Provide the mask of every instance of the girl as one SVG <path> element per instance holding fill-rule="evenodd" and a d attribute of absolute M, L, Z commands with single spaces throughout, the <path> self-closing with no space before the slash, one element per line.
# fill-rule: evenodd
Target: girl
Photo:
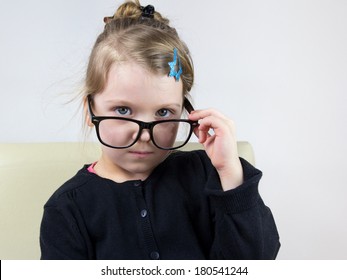
<path fill-rule="evenodd" d="M 264 204 L 258 192 L 258 182 L 263 174 L 237 155 L 234 123 L 216 110 L 193 110 L 187 98 L 193 84 L 194 75 L 189 50 L 179 37 L 175 29 L 169 26 L 169 21 L 156 12 L 153 6 L 142 7 L 138 1 L 129 1 L 120 6 L 113 17 L 105 17 L 105 31 L 98 37 L 91 54 L 85 80 L 84 101 L 87 125 L 95 127 L 98 138 L 102 145 L 101 159 L 91 165 L 84 166 L 78 173 L 55 192 L 44 207 L 40 239 L 42 259 L 275 259 L 279 248 L 279 236 L 270 210 Z M 194 131 L 205 150 L 189 152 L 171 152 L 186 143 Z M 185 109 L 189 112 L 188 119 L 180 119 Z"/>

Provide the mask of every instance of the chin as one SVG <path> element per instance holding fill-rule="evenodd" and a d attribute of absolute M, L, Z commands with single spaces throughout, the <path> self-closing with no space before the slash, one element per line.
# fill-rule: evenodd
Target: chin
<path fill-rule="evenodd" d="M 128 175 L 132 174 L 135 177 L 137 177 L 133 179 L 139 179 L 143 180 L 147 178 L 153 171 L 166 157 L 165 157 L 153 162 L 143 161 L 144 162 L 139 161 L 130 163 L 127 164 L 122 166 L 124 170 L 127 170 Z"/>
<path fill-rule="evenodd" d="M 106 158 L 108 163 L 112 163 L 118 170 L 118 172 L 122 173 L 129 180 L 136 180 L 140 179 L 143 180 L 147 178 L 159 164 L 165 160 L 171 152 L 165 151 L 158 151 L 151 155 L 147 156 L 142 156 L 131 154 L 124 150 L 113 150 L 105 149 L 103 154 L 104 158 Z"/>

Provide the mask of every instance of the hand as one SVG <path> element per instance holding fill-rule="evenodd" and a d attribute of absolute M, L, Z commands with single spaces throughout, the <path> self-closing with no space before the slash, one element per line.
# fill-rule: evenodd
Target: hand
<path fill-rule="evenodd" d="M 224 191 L 233 189 L 242 184 L 243 180 L 243 173 L 241 163 L 239 159 L 237 148 L 237 143 L 235 133 L 235 126 L 232 120 L 229 119 L 219 112 L 213 109 L 209 109 L 205 110 L 196 110 L 191 112 L 189 116 L 189 120 L 199 121 L 199 126 L 193 131 L 203 145 L 207 154 L 211 160 L 219 175 L 222 185 Z M 208 133 L 212 128 L 213 134 Z"/>

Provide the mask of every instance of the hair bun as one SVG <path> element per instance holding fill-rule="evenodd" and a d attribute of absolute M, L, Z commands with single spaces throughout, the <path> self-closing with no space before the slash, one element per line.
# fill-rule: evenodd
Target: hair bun
<path fill-rule="evenodd" d="M 142 12 L 140 8 L 141 7 L 138 0 L 134 2 L 132 1 L 127 1 L 118 8 L 114 15 L 114 18 L 137 18 L 141 16 Z"/>
<path fill-rule="evenodd" d="M 126 18 L 131 19 L 137 19 L 146 18 L 153 19 L 164 24 L 169 25 L 169 20 L 166 18 L 162 17 L 162 15 L 156 11 L 153 5 L 141 6 L 139 0 L 136 0 L 132 1 L 127 1 L 120 6 L 112 17 L 104 17 L 104 22 L 105 24 L 109 23 L 114 19 Z"/>

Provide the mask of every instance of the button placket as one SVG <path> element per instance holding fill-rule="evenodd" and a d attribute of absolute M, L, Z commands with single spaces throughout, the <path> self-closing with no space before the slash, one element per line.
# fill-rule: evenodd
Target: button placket
<path fill-rule="evenodd" d="M 139 215 L 139 219 L 141 231 L 141 235 L 143 239 L 147 253 L 146 253 L 149 259 L 157 260 L 160 259 L 160 255 L 154 236 L 154 232 L 153 232 L 148 209 L 145 198 L 145 195 L 143 191 L 142 181 L 136 181 L 132 184 L 136 187 L 136 195 L 137 207 Z"/>

